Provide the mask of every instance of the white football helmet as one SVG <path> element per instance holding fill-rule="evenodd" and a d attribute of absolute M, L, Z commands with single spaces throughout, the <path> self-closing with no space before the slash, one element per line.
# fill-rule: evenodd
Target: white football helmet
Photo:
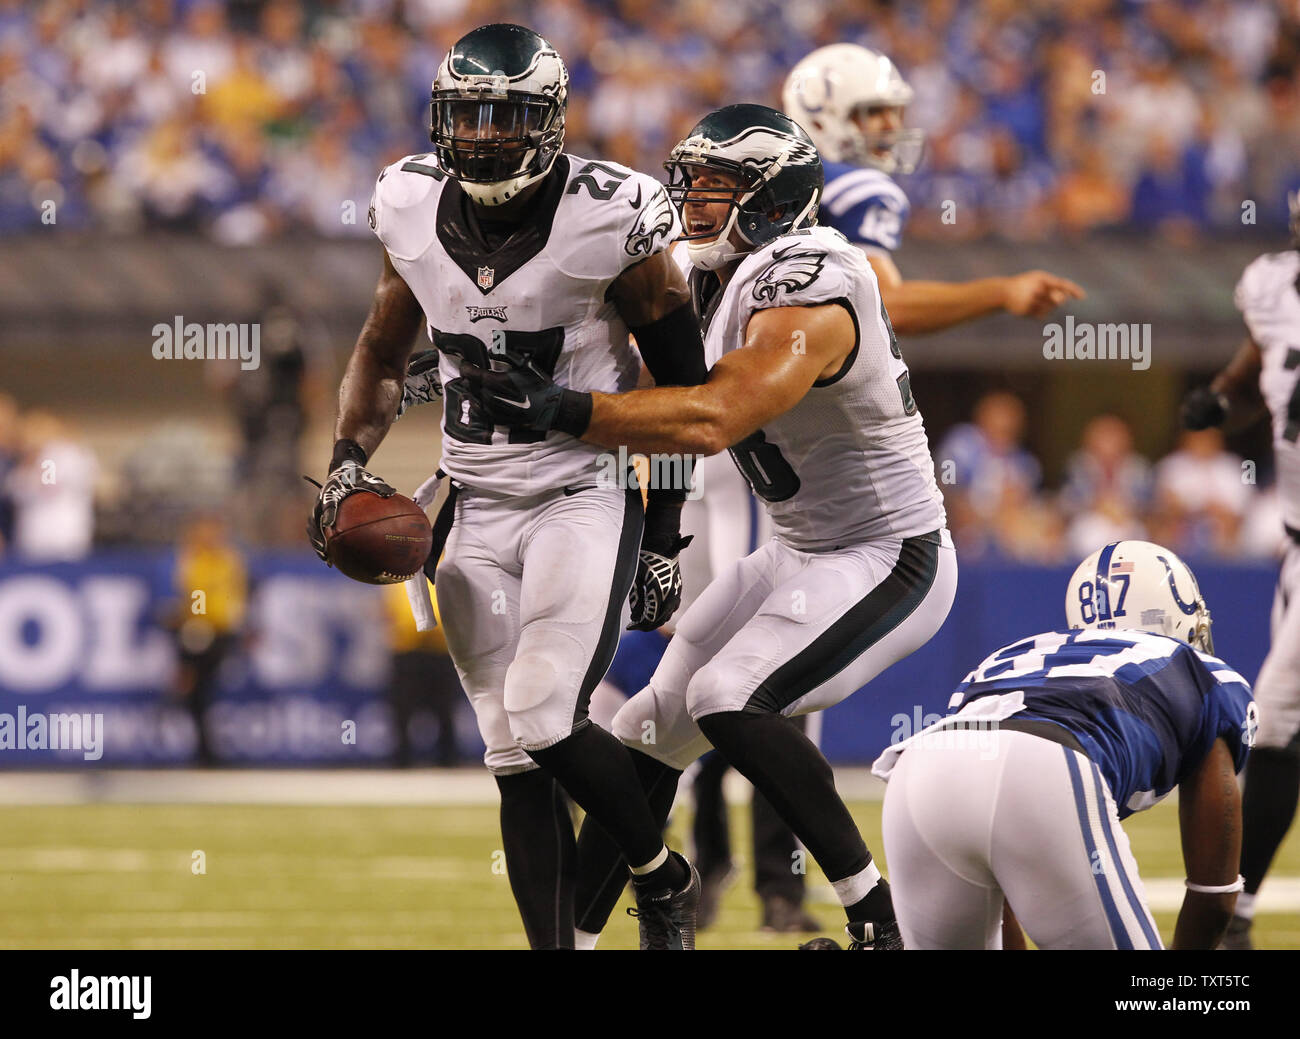
<path fill-rule="evenodd" d="M 1065 605 L 1068 626 L 1072 629 L 1088 628 L 1111 629 L 1135 629 L 1177 638 L 1206 653 L 1212 653 L 1211 616 L 1192 571 L 1172 551 L 1147 541 L 1125 540 L 1112 543 L 1093 553 L 1079 565 L 1069 581 Z"/>
<path fill-rule="evenodd" d="M 867 136 L 859 127 L 853 116 L 862 109 L 874 107 L 904 107 L 912 101 L 914 92 L 887 56 L 855 44 L 842 43 L 825 46 L 808 54 L 790 72 L 783 89 L 783 110 L 808 132 L 825 160 L 875 167 L 888 174 L 912 172 L 919 161 L 923 144 L 923 132 L 912 128 Z"/>

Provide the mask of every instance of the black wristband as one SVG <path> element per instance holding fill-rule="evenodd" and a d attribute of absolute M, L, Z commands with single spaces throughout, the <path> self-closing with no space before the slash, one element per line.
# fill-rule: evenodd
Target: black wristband
<path fill-rule="evenodd" d="M 585 433 L 590 423 L 593 406 L 593 399 L 591 393 L 562 389 L 556 415 L 551 428 L 578 437 Z"/>
<path fill-rule="evenodd" d="M 669 557 L 676 555 L 680 532 L 681 514 L 685 499 L 684 492 L 651 488 L 647 493 L 647 501 L 642 538 L 642 547 Z"/>
<path fill-rule="evenodd" d="M 366 464 L 368 457 L 366 452 L 356 441 L 349 438 L 341 438 L 335 443 L 329 469 L 331 473 L 345 462 L 351 460 L 362 466 Z"/>

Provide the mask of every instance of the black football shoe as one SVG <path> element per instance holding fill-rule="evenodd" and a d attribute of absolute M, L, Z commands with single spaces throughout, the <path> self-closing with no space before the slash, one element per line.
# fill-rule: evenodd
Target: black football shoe
<path fill-rule="evenodd" d="M 824 936 L 820 936 L 812 939 L 798 946 L 798 951 L 843 951 L 842 947 L 834 939 Z"/>
<path fill-rule="evenodd" d="M 698 872 L 692 864 L 679 855 L 680 859 L 689 871 L 689 879 L 686 885 L 678 890 L 665 889 L 646 892 L 637 891 L 637 907 L 628 909 L 626 913 L 638 919 L 641 950 L 693 951 L 695 947 L 697 916 L 701 890 L 701 882 Z"/>
<path fill-rule="evenodd" d="M 848 951 L 902 951 L 904 946 L 896 920 L 872 922 L 862 921 L 848 923 L 845 928 L 850 938 Z"/>

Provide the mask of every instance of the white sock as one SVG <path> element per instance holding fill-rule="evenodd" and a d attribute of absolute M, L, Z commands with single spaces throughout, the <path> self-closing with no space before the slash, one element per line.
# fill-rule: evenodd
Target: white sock
<path fill-rule="evenodd" d="M 629 868 L 634 876 L 640 876 L 651 873 L 667 861 L 669 852 L 665 844 L 658 854 L 646 864 L 638 867 L 634 866 Z"/>
<path fill-rule="evenodd" d="M 579 928 L 575 928 L 575 950 L 583 951 L 590 950 L 595 950 L 600 936 L 600 933 L 594 933 L 586 932 Z"/>
<path fill-rule="evenodd" d="M 1235 915 L 1252 921 L 1255 905 L 1256 895 L 1249 894 L 1244 891 L 1238 894 L 1234 910 Z"/>
<path fill-rule="evenodd" d="M 873 860 L 862 871 L 849 877 L 832 882 L 832 886 L 842 906 L 846 907 L 856 903 L 866 896 L 871 889 L 881 880 L 881 875 Z"/>

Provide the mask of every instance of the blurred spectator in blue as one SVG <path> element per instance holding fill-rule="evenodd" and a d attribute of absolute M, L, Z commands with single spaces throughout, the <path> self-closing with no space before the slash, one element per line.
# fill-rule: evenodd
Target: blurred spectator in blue
<path fill-rule="evenodd" d="M 977 401 L 970 422 L 954 426 L 943 439 L 935 455 L 941 487 L 945 494 L 950 526 L 961 548 L 979 554 L 994 538 L 996 519 L 1006 506 L 1022 504 L 1035 493 L 1041 480 L 1041 468 L 1037 460 L 1022 446 L 1027 418 L 1023 403 L 1012 393 L 1000 391 L 987 394 Z"/>
<path fill-rule="evenodd" d="M 1067 535 L 1070 553 L 1085 556 L 1098 545 L 1127 538 L 1143 539 L 1148 535 L 1142 519 L 1148 509 L 1152 492 L 1152 474 L 1149 462 L 1134 450 L 1131 428 L 1122 418 L 1112 414 L 1103 414 L 1091 419 L 1084 428 L 1080 448 L 1068 459 L 1065 484 L 1060 495 L 1060 505 L 1070 519 Z"/>
<path fill-rule="evenodd" d="M 1186 240 L 1193 236 L 1196 229 L 1206 223 L 1208 216 L 1209 181 L 1205 167 L 1205 151 L 1195 143 L 1189 144 L 1180 157 L 1169 137 L 1158 135 L 1152 145 L 1148 157 L 1148 164 L 1139 177 L 1134 188 L 1130 217 L 1132 224 L 1140 229 L 1157 231 L 1175 240 Z"/>

